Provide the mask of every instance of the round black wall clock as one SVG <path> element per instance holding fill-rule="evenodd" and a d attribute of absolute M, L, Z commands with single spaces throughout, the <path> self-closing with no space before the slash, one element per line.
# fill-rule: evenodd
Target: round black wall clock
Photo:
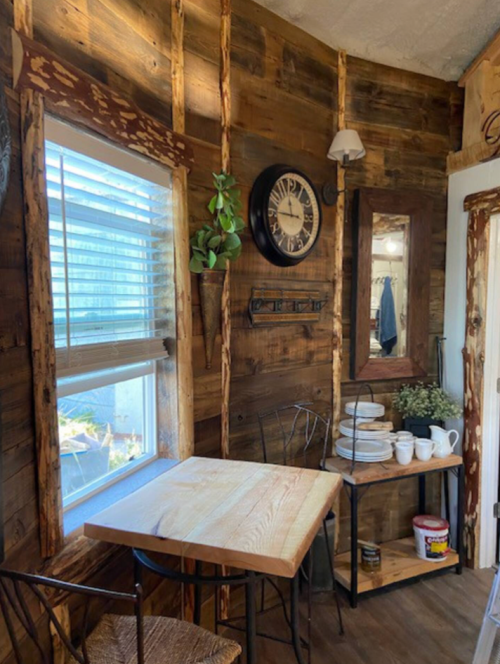
<path fill-rule="evenodd" d="M 274 165 L 263 171 L 255 182 L 250 195 L 249 208 L 250 225 L 257 246 L 266 259 L 275 265 L 284 267 L 296 265 L 307 257 L 312 251 L 320 233 L 322 216 L 319 197 L 313 184 L 308 177 L 298 170 L 285 165 Z"/>

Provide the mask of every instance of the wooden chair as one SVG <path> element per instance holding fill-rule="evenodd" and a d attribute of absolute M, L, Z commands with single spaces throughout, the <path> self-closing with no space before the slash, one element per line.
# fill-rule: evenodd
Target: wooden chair
<path fill-rule="evenodd" d="M 326 471 L 325 466 L 331 427 L 331 418 L 328 407 L 325 416 L 321 415 L 316 409 L 322 405 L 308 402 L 282 406 L 259 413 L 258 418 L 264 462 L 298 466 L 307 468 L 313 466 Z M 342 617 L 337 584 L 334 572 L 334 555 L 330 548 L 327 527 L 327 519 L 336 518 L 331 511 L 323 522 L 324 536 L 326 547 L 327 558 L 331 572 L 333 590 L 336 602 L 340 634 L 344 633 Z M 279 449 L 270 450 L 269 429 L 269 423 L 273 423 L 277 428 L 277 434 L 278 444 L 272 447 Z M 276 457 L 271 456 L 273 450 Z"/>
<path fill-rule="evenodd" d="M 44 577 L 0 569 L 0 606 L 11 641 L 17 664 L 32 664 L 32 657 L 23 657 L 17 635 L 16 622 L 20 624 L 38 652 L 39 660 L 44 664 L 53 664 L 53 653 L 47 654 L 48 638 L 44 638 L 30 607 L 40 602 L 47 614 L 49 622 L 58 634 L 68 653 L 71 661 L 80 664 L 232 664 L 239 656 L 242 650 L 237 643 L 215 635 L 193 624 L 171 618 L 143 616 L 143 594 L 141 585 L 137 584 L 134 593 L 122 593 L 68 583 Z M 64 592 L 81 596 L 85 605 L 79 643 L 75 646 L 64 630 L 46 595 L 40 588 L 50 588 L 57 592 Z M 134 607 L 134 615 L 121 615 L 105 614 L 91 632 L 87 635 L 90 610 L 90 603 L 93 598 L 99 599 L 106 603 L 117 601 L 127 603 Z M 43 626 L 47 622 L 37 621 Z"/>

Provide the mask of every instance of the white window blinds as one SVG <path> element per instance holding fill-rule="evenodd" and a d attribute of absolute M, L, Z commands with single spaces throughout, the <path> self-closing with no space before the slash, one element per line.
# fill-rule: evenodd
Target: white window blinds
<path fill-rule="evenodd" d="M 50 230 L 50 253 L 53 296 L 57 375 L 61 377 L 166 357 L 164 340 L 168 333 L 167 320 L 172 318 L 165 309 L 165 290 L 173 270 L 171 252 L 165 250 L 169 234 L 169 215 L 171 208 L 171 189 L 110 165 L 107 161 L 101 161 L 48 140 L 46 144 L 46 172 Z M 112 163 L 116 163 L 122 151 L 103 143 L 99 148 L 104 153 L 114 151 Z M 102 143 L 92 137 L 87 137 L 91 143 Z"/>

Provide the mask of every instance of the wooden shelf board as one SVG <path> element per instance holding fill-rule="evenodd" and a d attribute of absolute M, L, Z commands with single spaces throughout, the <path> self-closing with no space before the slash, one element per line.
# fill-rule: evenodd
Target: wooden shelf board
<path fill-rule="evenodd" d="M 358 593 L 368 592 L 392 584 L 446 568 L 456 566 L 459 562 L 459 557 L 455 551 L 451 551 L 445 561 L 439 562 L 428 562 L 417 557 L 413 537 L 409 537 L 380 544 L 382 551 L 382 567 L 380 571 L 371 574 L 363 571 L 359 562 L 358 571 Z M 335 574 L 338 582 L 350 591 L 350 579 L 351 573 L 350 552 L 346 552 L 335 557 Z M 360 550 L 357 554 L 360 558 Z"/>
<path fill-rule="evenodd" d="M 382 463 L 365 463 L 357 462 L 353 476 L 351 473 L 351 461 L 340 457 L 331 457 L 327 459 L 325 466 L 328 471 L 341 474 L 344 481 L 350 484 L 360 485 L 380 482 L 420 474 L 445 470 L 462 465 L 463 461 L 462 457 L 453 454 L 443 459 L 432 457 L 429 461 L 423 462 L 414 458 L 410 464 L 405 466 L 398 464 L 394 458 Z"/>

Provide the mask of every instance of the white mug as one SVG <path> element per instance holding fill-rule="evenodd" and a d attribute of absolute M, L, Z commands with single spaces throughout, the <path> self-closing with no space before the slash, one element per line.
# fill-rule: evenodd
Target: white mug
<path fill-rule="evenodd" d="M 413 442 L 405 441 L 398 441 L 395 445 L 396 458 L 397 462 L 401 465 L 409 465 L 413 459 L 414 446 Z"/>
<path fill-rule="evenodd" d="M 429 461 L 431 458 L 436 448 L 436 444 L 434 441 L 427 439 L 421 438 L 415 440 L 415 450 L 417 458 L 421 461 Z"/>
<path fill-rule="evenodd" d="M 412 442 L 414 441 L 414 437 L 412 433 L 407 431 L 401 431 L 396 434 L 397 436 L 397 441 L 400 442 Z"/>

